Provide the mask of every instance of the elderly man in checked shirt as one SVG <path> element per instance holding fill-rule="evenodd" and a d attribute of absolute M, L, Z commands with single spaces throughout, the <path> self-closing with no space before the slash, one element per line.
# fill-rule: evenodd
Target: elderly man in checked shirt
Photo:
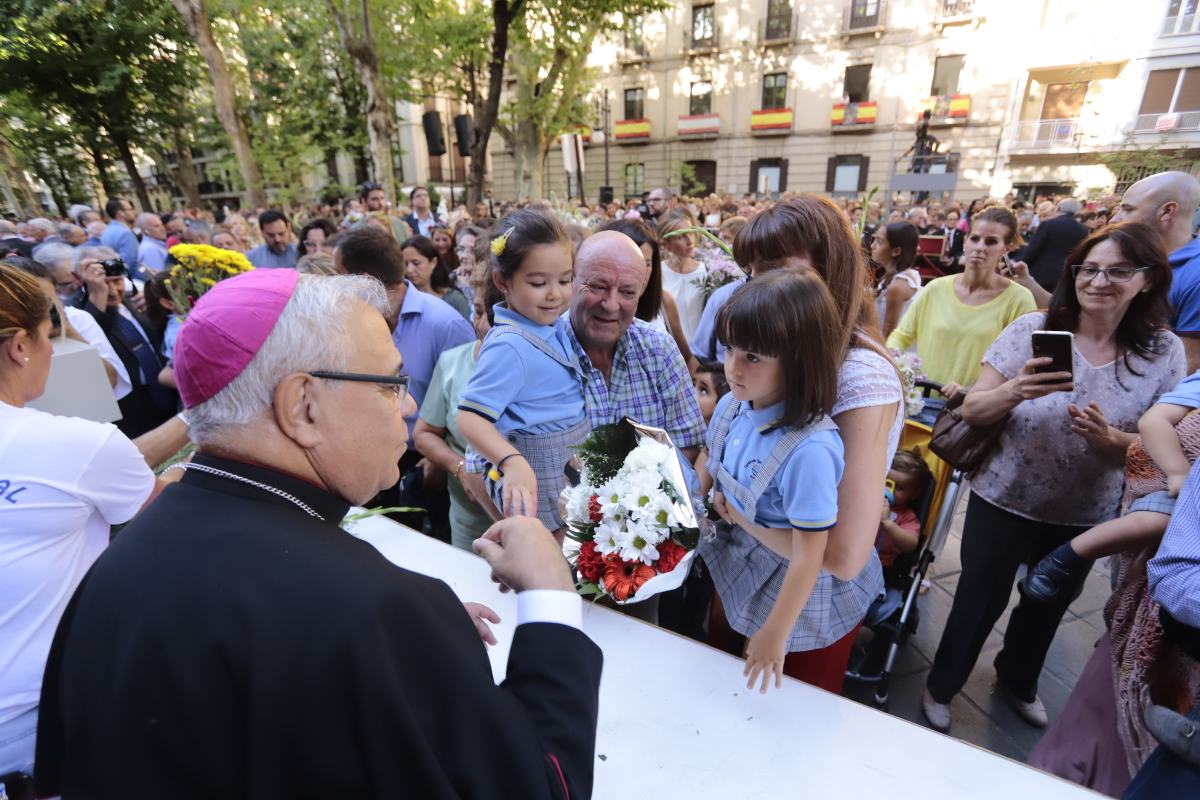
<path fill-rule="evenodd" d="M 1200 660 L 1200 461 L 1192 467 L 1156 556 L 1146 565 L 1151 596 L 1159 605 L 1165 635 L 1190 657 Z M 1186 718 L 1160 706 L 1151 706 L 1146 713 L 1145 720 L 1147 727 L 1161 743 L 1132 781 L 1122 798 L 1200 797 L 1200 706 L 1194 706 Z"/>

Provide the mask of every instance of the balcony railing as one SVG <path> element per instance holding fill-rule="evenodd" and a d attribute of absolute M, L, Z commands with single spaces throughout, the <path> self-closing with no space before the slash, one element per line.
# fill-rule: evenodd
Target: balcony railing
<path fill-rule="evenodd" d="M 769 109 L 754 110 L 751 114 L 751 134 L 756 135 L 783 135 L 788 133 L 792 130 L 794 113 L 792 108 L 767 108 Z"/>
<path fill-rule="evenodd" d="M 614 138 L 620 143 L 633 143 L 650 140 L 651 135 L 651 122 L 647 119 L 626 119 L 615 121 L 613 129 Z"/>
<path fill-rule="evenodd" d="M 1163 24 L 1162 35 L 1175 35 L 1195 33 L 1200 32 L 1200 14 L 1196 13 L 1193 2 L 1185 4 L 1193 7 L 1185 10 L 1192 12 L 1166 17 Z"/>
<path fill-rule="evenodd" d="M 758 28 L 758 43 L 762 46 L 785 44 L 791 42 L 798 27 L 798 16 L 785 16 L 769 17 L 760 21 Z"/>
<path fill-rule="evenodd" d="M 1181 112 L 1139 115 L 1135 118 L 1134 131 L 1140 133 L 1167 133 L 1200 130 L 1200 111 Z"/>
<path fill-rule="evenodd" d="M 1031 120 L 1018 122 L 1014 130 L 1013 144 L 1020 147 L 1064 147 L 1075 146 L 1078 142 L 1081 134 L 1079 118 L 1065 118 L 1063 119 Z"/>
<path fill-rule="evenodd" d="M 715 138 L 720 132 L 720 116 L 716 114 L 704 114 L 702 115 L 679 115 L 677 122 L 677 135 L 682 138 L 691 139 Z"/>
<path fill-rule="evenodd" d="M 884 0 L 852 0 L 850 6 L 846 9 L 843 30 L 844 34 L 852 34 L 873 32 L 882 27 L 885 10 Z"/>
<path fill-rule="evenodd" d="M 631 63 L 643 61 L 648 58 L 649 47 L 647 41 L 643 38 L 626 37 L 620 52 L 620 60 L 624 63 Z"/>
<path fill-rule="evenodd" d="M 966 17 L 974 14 L 975 0 L 940 0 L 938 12 L 938 16 L 943 19 L 948 18 Z"/>
<path fill-rule="evenodd" d="M 872 126 L 876 123 L 877 109 L 877 103 L 873 101 L 862 101 L 864 102 L 850 103 L 839 102 L 833 104 L 831 112 L 831 126 L 835 129 L 840 130 L 861 129 Z"/>
<path fill-rule="evenodd" d="M 966 123 L 969 117 L 971 104 L 970 95 L 962 94 L 931 96 L 922 101 L 920 108 L 922 112 L 927 109 L 931 111 L 931 125 L 949 125 Z"/>

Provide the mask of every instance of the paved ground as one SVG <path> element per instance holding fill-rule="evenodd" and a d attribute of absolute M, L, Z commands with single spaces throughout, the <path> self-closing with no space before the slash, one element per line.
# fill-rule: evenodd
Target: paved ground
<path fill-rule="evenodd" d="M 932 662 L 960 575 L 959 553 L 965 505 L 965 493 L 941 558 L 930 567 L 932 587 L 920 600 L 920 627 L 899 656 L 891 684 L 889 712 L 907 720 L 928 726 L 920 708 L 926 675 Z M 1018 596 L 1014 586 L 1008 609 L 997 623 L 963 692 L 951 704 L 953 725 L 949 734 L 1023 762 L 1043 732 L 1024 723 L 1000 696 L 993 693 L 994 673 L 992 662 L 1001 645 L 1004 628 Z M 1104 628 L 1101 613 L 1110 593 L 1107 565 L 1102 564 L 1093 570 L 1082 594 L 1065 617 L 1049 653 L 1038 689 L 1052 721 L 1062 709 L 1069 693 Z M 869 704 L 872 691 L 864 687 L 847 687 L 847 695 Z"/>

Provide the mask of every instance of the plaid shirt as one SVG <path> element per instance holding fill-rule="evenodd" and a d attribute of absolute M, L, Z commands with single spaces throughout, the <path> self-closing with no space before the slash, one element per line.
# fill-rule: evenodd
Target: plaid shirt
<path fill-rule="evenodd" d="M 568 341 L 579 360 L 583 376 L 588 417 L 593 427 L 617 422 L 626 416 L 640 423 L 666 430 L 678 448 L 696 447 L 704 443 L 706 429 L 685 363 L 673 339 L 637 318 L 616 345 L 610 379 L 606 383 L 603 373 L 594 367 L 576 337 L 568 316 L 564 315 L 557 324 L 564 326 Z M 486 461 L 468 447 L 467 470 L 483 473 Z"/>
<path fill-rule="evenodd" d="M 594 367 L 575 335 L 568 316 L 563 316 L 558 324 L 565 326 L 568 341 L 578 357 L 583 374 L 587 412 L 593 427 L 617 422 L 626 416 L 640 423 L 667 430 L 677 448 L 697 447 L 704 443 L 706 430 L 687 368 L 675 342 L 666 334 L 637 319 L 618 341 L 613 359 L 610 381 L 606 382 L 603 373 Z"/>

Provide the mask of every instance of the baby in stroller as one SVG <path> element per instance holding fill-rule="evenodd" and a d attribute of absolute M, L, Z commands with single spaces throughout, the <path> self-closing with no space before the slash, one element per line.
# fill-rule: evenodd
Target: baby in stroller
<path fill-rule="evenodd" d="M 912 506 L 921 500 L 934 478 L 924 458 L 913 450 L 897 450 L 888 474 L 888 485 L 885 491 L 884 506 L 875 546 L 884 569 L 885 583 L 889 586 L 895 585 L 894 564 L 902 554 L 916 551 L 920 542 L 921 522 Z"/>

